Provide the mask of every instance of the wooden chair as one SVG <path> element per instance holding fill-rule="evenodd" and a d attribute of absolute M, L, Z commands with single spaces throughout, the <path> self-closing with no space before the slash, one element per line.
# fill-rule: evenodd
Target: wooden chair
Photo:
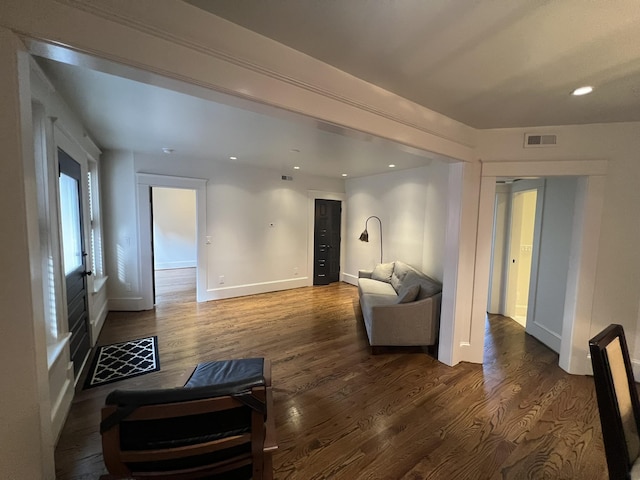
<path fill-rule="evenodd" d="M 270 480 L 273 476 L 271 456 L 276 449 L 270 362 L 265 359 L 240 359 L 228 361 L 199 364 L 183 388 L 140 391 L 113 391 L 107 398 L 102 413 L 101 429 L 104 460 L 110 475 L 102 476 L 103 480 L 120 478 L 135 479 L 239 479 Z"/>
<path fill-rule="evenodd" d="M 612 324 L 589 341 L 597 399 L 610 480 L 627 479 L 640 479 L 640 413 L 640 405 L 623 328 L 621 325 Z"/>

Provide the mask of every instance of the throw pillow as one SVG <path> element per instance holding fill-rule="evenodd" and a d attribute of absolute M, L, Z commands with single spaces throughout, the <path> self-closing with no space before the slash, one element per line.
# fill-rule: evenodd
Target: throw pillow
<path fill-rule="evenodd" d="M 372 273 L 372 279 L 384 282 L 389 283 L 391 282 L 391 278 L 393 271 L 394 265 L 394 261 L 389 263 L 384 263 L 376 265 Z"/>
<path fill-rule="evenodd" d="M 415 285 L 409 286 L 400 290 L 397 301 L 398 304 L 405 303 L 413 302 L 417 297 L 420 290 L 420 285 Z"/>

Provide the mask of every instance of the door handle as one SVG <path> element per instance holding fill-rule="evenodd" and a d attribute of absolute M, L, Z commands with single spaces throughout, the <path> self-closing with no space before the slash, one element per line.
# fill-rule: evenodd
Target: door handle
<path fill-rule="evenodd" d="M 88 270 L 90 271 L 85 271 L 83 272 L 83 276 L 90 276 L 92 275 L 92 271 Z"/>

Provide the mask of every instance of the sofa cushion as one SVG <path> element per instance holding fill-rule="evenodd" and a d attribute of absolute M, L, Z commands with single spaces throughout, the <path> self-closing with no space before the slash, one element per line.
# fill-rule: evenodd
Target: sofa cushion
<path fill-rule="evenodd" d="M 391 282 L 391 278 L 394 268 L 394 261 L 389 263 L 383 263 L 376 265 L 372 273 L 372 279 L 384 282 L 389 283 Z"/>
<path fill-rule="evenodd" d="M 396 293 L 391 284 L 367 278 L 360 278 L 358 281 L 359 290 L 361 295 L 370 294 L 382 295 L 391 296 L 394 303 L 396 299 Z"/>
<path fill-rule="evenodd" d="M 403 283 L 403 287 L 408 287 L 414 285 L 420 285 L 420 289 L 417 298 L 419 300 L 428 298 L 442 291 L 442 285 L 438 282 L 423 274 L 412 271 L 405 276 Z"/>
<path fill-rule="evenodd" d="M 397 293 L 401 290 L 402 284 L 407 273 L 414 270 L 412 267 L 400 261 L 395 261 L 394 268 L 391 279 L 391 283 Z"/>
<path fill-rule="evenodd" d="M 399 292 L 396 303 L 407 303 L 412 302 L 416 299 L 418 295 L 420 290 L 420 285 L 418 284 L 408 286 L 403 286 Z"/>

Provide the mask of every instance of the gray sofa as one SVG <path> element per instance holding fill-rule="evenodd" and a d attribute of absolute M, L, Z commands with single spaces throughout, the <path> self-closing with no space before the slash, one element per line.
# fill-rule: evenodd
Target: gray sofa
<path fill-rule="evenodd" d="M 437 344 L 439 326 L 442 284 L 408 265 L 399 261 L 377 265 L 372 271 L 360 270 L 358 282 L 359 298 L 369 342 L 376 354 L 376 346 L 433 346 Z"/>

